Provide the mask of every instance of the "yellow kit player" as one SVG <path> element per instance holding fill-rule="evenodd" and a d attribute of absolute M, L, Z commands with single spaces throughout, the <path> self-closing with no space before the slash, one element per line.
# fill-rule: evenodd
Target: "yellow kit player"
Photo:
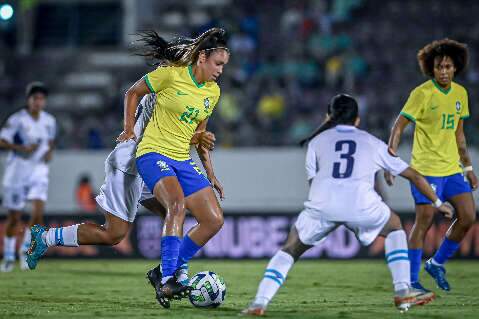
<path fill-rule="evenodd" d="M 422 73 L 430 79 L 413 90 L 396 121 L 391 133 L 389 144 L 393 151 L 397 150 L 403 130 L 411 122 L 415 124 L 411 166 L 425 176 L 442 201 L 449 201 L 455 208 L 456 216 L 443 242 L 433 257 L 426 262 L 425 269 L 435 280 L 439 288 L 449 292 L 450 286 L 446 279 L 444 264 L 457 250 L 461 241 L 475 221 L 475 206 L 470 189 L 477 189 L 477 179 L 473 171 L 470 157 L 467 150 L 463 126 L 463 121 L 469 117 L 468 95 L 465 88 L 452 80 L 465 69 L 468 59 L 468 50 L 466 45 L 450 39 L 444 39 L 430 43 L 419 51 L 418 60 Z M 411 191 L 414 198 L 416 210 L 416 220 L 409 239 L 409 256 L 411 268 L 411 282 L 413 287 L 425 290 L 419 281 L 423 245 L 426 234 L 433 221 L 433 217 L 436 210 L 428 199 L 417 190 L 415 186 L 411 184 Z M 385 176 L 388 184 L 392 184 L 392 176 L 386 172 Z"/>

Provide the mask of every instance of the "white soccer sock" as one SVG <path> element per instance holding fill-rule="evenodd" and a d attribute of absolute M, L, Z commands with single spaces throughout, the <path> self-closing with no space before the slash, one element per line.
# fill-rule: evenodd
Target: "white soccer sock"
<path fill-rule="evenodd" d="M 268 264 L 263 278 L 260 283 L 258 289 L 255 299 L 254 303 L 262 305 L 266 307 L 278 290 L 284 282 L 288 273 L 290 269 L 294 263 L 294 258 L 286 252 L 280 250 L 274 255 Z"/>
<path fill-rule="evenodd" d="M 408 255 L 408 248 L 405 230 L 397 230 L 389 233 L 385 240 L 385 253 L 387 263 L 391 273 L 392 274 L 394 289 L 396 291 L 407 289 L 410 287 L 410 265 Z"/>
<path fill-rule="evenodd" d="M 15 251 L 16 237 L 6 237 L 5 235 L 4 240 L 3 258 L 6 260 L 15 260 Z"/>
<path fill-rule="evenodd" d="M 50 228 L 46 233 L 44 238 L 43 238 L 45 242 L 48 247 L 55 246 L 59 246 L 78 247 L 79 245 L 77 239 L 77 231 L 79 224 L 75 224 L 75 225 L 63 227 L 55 228 Z"/>
<path fill-rule="evenodd" d="M 29 227 L 26 227 L 25 230 L 24 234 L 23 239 L 22 245 L 20 249 L 22 253 L 25 253 L 29 248 L 31 241 L 31 231 Z"/>

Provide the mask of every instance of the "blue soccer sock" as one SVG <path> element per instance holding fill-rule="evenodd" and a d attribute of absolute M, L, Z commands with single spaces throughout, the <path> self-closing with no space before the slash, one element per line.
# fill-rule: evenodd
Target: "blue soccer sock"
<path fill-rule="evenodd" d="M 410 263 L 410 269 L 411 283 L 418 282 L 419 280 L 419 275 L 421 264 L 423 250 L 421 249 L 409 249 L 408 251 L 408 255 Z"/>
<path fill-rule="evenodd" d="M 162 274 L 163 278 L 168 278 L 173 276 L 176 270 L 177 263 L 179 251 L 181 240 L 176 236 L 164 236 L 161 240 L 161 252 Z"/>
<path fill-rule="evenodd" d="M 188 263 L 189 261 L 202 247 L 194 242 L 187 234 L 183 239 L 183 240 L 179 249 L 179 252 L 177 264 L 177 268 L 178 268 L 183 265 Z"/>
<path fill-rule="evenodd" d="M 445 238 L 441 245 L 433 257 L 433 261 L 438 264 L 441 265 L 445 263 L 449 258 L 453 256 L 458 249 L 460 245 L 460 243 L 451 240 L 447 238 Z"/>

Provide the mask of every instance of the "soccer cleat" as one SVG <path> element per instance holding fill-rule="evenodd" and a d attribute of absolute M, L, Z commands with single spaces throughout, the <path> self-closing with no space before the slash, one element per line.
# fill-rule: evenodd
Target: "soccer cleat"
<path fill-rule="evenodd" d="M 15 263 L 15 260 L 4 259 L 1 263 L 0 266 L 0 272 L 9 272 L 13 271 Z"/>
<path fill-rule="evenodd" d="M 424 305 L 432 301 L 435 297 L 434 293 L 430 292 L 425 292 L 422 290 L 416 289 L 411 287 L 411 288 L 400 291 L 395 294 L 394 299 L 394 303 L 397 308 L 402 312 L 408 311 L 411 307 L 419 305 Z"/>
<path fill-rule="evenodd" d="M 429 259 L 425 264 L 424 268 L 427 272 L 436 282 L 437 286 L 441 289 L 445 291 L 450 291 L 450 286 L 447 280 L 445 275 L 446 273 L 444 266 L 440 265 L 435 265 L 432 263 L 432 259 Z"/>
<path fill-rule="evenodd" d="M 265 315 L 266 307 L 264 306 L 253 302 L 249 307 L 243 310 L 242 310 L 241 314 L 243 315 L 254 316 L 263 316 Z"/>
<path fill-rule="evenodd" d="M 44 242 L 42 238 L 42 233 L 46 232 L 46 228 L 42 226 L 38 225 L 34 225 L 31 229 L 31 238 L 32 238 L 30 246 L 27 252 L 27 262 L 28 266 L 31 270 L 35 269 L 40 258 L 44 255 L 48 248 Z"/>
<path fill-rule="evenodd" d="M 409 291 L 409 292 L 415 296 L 416 300 L 417 301 L 413 304 L 416 305 L 425 305 L 429 303 L 435 299 L 435 295 L 434 292 L 424 289 L 422 289 L 422 290 L 411 287 Z"/>
<path fill-rule="evenodd" d="M 175 276 L 180 283 L 185 286 L 186 286 L 189 284 L 188 271 L 188 264 L 183 264 L 176 270 L 175 275 Z"/>
<path fill-rule="evenodd" d="M 183 284 L 179 283 L 175 277 L 171 277 L 171 278 L 167 280 L 165 284 L 158 284 L 156 288 L 156 298 L 160 304 L 165 308 L 170 308 L 170 300 L 173 299 L 179 300 L 188 296 L 192 289 L 191 287 L 182 285 Z"/>
<path fill-rule="evenodd" d="M 147 278 L 154 289 L 159 285 L 161 285 L 161 280 L 162 276 L 161 269 L 161 265 L 158 265 L 158 266 L 150 270 L 146 273 L 146 278 Z"/>

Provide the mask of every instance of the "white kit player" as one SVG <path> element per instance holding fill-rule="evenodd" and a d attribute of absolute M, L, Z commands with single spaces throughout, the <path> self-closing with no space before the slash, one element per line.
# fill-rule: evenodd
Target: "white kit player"
<path fill-rule="evenodd" d="M 11 115 L 7 120 L 0 133 L 0 147 L 9 150 L 3 178 L 3 205 L 8 211 L 6 222 L 6 233 L 4 237 L 3 261 L 0 266 L 0 271 L 5 272 L 11 271 L 14 267 L 16 250 L 16 239 L 22 212 L 25 207 L 26 201 L 31 201 L 32 209 L 29 225 L 25 230 L 24 239 L 19 251 L 21 269 L 28 269 L 25 254 L 30 244 L 30 226 L 37 224 L 43 224 L 43 212 L 45 203 L 47 199 L 49 179 L 49 168 L 48 163 L 51 159 L 53 150 L 56 128 L 56 121 L 54 117 L 43 110 L 47 102 L 48 89 L 40 82 L 33 82 L 28 85 L 26 90 L 27 106 Z"/>
<path fill-rule="evenodd" d="M 434 298 L 434 293 L 424 293 L 410 287 L 410 269 L 407 250 L 406 234 L 402 228 L 399 217 L 391 211 L 374 189 L 374 178 L 377 171 L 383 169 L 395 175 L 400 175 L 408 179 L 448 217 L 452 216 L 452 209 L 441 202 L 425 179 L 398 157 L 390 153 L 386 144 L 364 131 L 358 129 L 359 122 L 357 102 L 350 96 L 343 93 L 334 97 L 328 107 L 328 117 L 324 124 L 308 139 L 303 142 L 309 142 L 306 158 L 306 169 L 310 186 L 309 197 L 291 230 L 285 245 L 278 251 L 268 264 L 254 300 L 242 313 L 250 315 L 264 315 L 267 306 L 285 280 L 288 272 L 293 265 L 305 251 L 318 244 L 341 224 L 353 231 L 362 245 L 370 245 L 377 236 L 384 236 L 386 260 L 392 275 L 394 290 L 394 301 L 397 308 L 403 311 L 414 305 L 426 304 Z"/>
<path fill-rule="evenodd" d="M 106 245 L 110 246 L 118 244 L 127 234 L 136 217 L 138 202 L 151 211 L 163 217 L 164 209 L 157 201 L 145 186 L 136 168 L 135 156 L 137 144 L 141 139 L 144 131 L 154 111 L 157 98 L 153 93 L 143 97 L 137 109 L 134 131 L 138 141 L 130 140 L 118 144 L 105 161 L 105 180 L 100 189 L 100 193 L 96 198 L 97 203 L 104 210 L 105 223 L 100 225 L 89 222 L 70 226 L 47 229 L 36 224 L 31 230 L 32 241 L 27 254 L 27 261 L 30 269 L 35 269 L 39 260 L 51 246 L 62 246 L 77 247 L 81 245 Z M 192 139 L 190 144 L 199 144 L 209 149 L 213 149 L 215 137 L 211 132 L 204 131 L 196 133 Z"/>

